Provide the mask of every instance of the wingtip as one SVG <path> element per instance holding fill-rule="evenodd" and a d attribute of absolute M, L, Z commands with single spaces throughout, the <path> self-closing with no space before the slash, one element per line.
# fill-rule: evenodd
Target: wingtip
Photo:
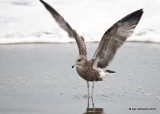
<path fill-rule="evenodd" d="M 143 9 L 142 7 L 139 11 L 143 13 Z"/>
<path fill-rule="evenodd" d="M 136 13 L 143 13 L 143 8 L 140 9 L 136 11 L 135 12 Z M 134 12 L 133 12 L 133 13 L 134 13 Z"/>
<path fill-rule="evenodd" d="M 142 16 L 144 11 L 143 12 L 143 8 L 142 8 L 139 10 L 140 14 L 140 19 L 141 17 Z"/>
<path fill-rule="evenodd" d="M 142 14 L 143 14 L 144 10 L 143 12 L 143 8 L 140 9 L 135 12 Z"/>
<path fill-rule="evenodd" d="M 41 0 L 38 0 L 43 4 L 45 4 L 45 1 Z"/>

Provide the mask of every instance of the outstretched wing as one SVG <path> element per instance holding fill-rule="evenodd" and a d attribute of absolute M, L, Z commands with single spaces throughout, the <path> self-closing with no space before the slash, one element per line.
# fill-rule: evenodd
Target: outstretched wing
<path fill-rule="evenodd" d="M 47 3 L 42 0 L 40 0 L 40 1 L 51 14 L 52 16 L 61 28 L 67 32 L 69 36 L 70 37 L 74 37 L 78 46 L 80 56 L 81 55 L 82 55 L 86 56 L 87 52 L 86 53 L 86 48 L 83 37 L 79 36 L 75 30 L 71 28 L 71 27 L 59 13 L 52 7 Z"/>
<path fill-rule="evenodd" d="M 118 48 L 123 45 L 127 38 L 131 36 L 133 32 L 133 31 L 138 23 L 143 13 L 143 11 L 144 10 L 140 9 L 126 16 L 117 22 L 110 28 L 106 31 L 102 38 L 96 51 L 92 59 L 92 63 L 93 61 L 95 66 L 96 63 L 96 67 L 105 68 L 106 68 L 113 59 L 115 55 Z"/>

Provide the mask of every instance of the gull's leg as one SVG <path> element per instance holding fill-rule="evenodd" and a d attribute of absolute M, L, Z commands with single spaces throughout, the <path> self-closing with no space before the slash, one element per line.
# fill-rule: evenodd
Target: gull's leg
<path fill-rule="evenodd" d="M 88 92 L 88 98 L 89 96 L 89 82 L 87 80 L 87 84 Z"/>
<path fill-rule="evenodd" d="M 91 98 L 92 102 L 92 106 L 95 112 L 94 104 L 93 95 Z"/>
<path fill-rule="evenodd" d="M 93 97 L 94 86 L 94 82 L 93 80 L 92 91 L 92 95 Z"/>
<path fill-rule="evenodd" d="M 86 111 L 88 112 L 89 108 L 89 100 L 90 98 L 88 96 L 88 103 Z"/>

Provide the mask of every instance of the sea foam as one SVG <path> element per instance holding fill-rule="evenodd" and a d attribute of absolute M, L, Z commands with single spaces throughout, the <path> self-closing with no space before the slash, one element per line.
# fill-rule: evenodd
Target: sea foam
<path fill-rule="evenodd" d="M 73 29 L 77 30 L 78 33 L 84 37 L 86 42 L 96 42 L 100 41 L 102 37 L 106 30 L 116 22 L 128 14 L 136 10 L 143 8 L 144 13 L 138 25 L 135 30 L 134 34 L 128 39 L 128 41 L 141 42 L 151 42 L 160 43 L 160 27 L 159 23 L 160 17 L 160 1 L 158 0 L 116 0 L 68 0 L 69 1 L 61 0 L 44 0 L 51 5 L 66 19 Z M 38 0 L 35 1 L 31 0 L 4 0 L 0 2 L 0 26 L 1 24 L 0 31 L 0 44 L 26 43 L 62 43 L 75 42 L 74 38 L 69 38 L 65 32 L 59 27 L 52 17 Z"/>

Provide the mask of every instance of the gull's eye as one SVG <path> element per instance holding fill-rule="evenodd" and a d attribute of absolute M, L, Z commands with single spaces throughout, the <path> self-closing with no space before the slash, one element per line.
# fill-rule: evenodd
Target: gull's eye
<path fill-rule="evenodd" d="M 78 59 L 78 62 L 82 61 L 80 60 L 82 59 Z"/>

